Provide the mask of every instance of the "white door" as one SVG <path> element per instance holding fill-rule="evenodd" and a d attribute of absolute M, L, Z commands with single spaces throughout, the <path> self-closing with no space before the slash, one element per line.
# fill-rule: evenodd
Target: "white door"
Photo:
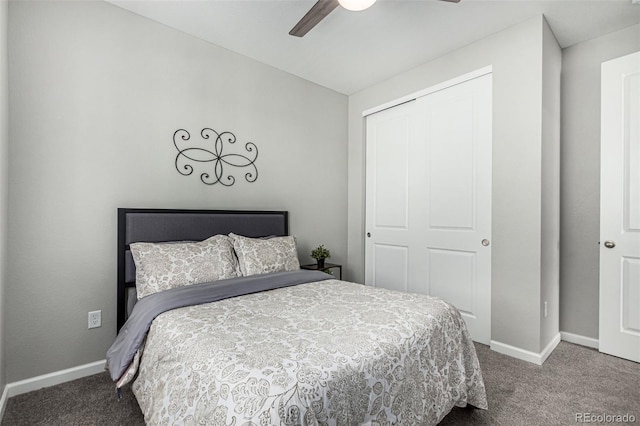
<path fill-rule="evenodd" d="M 423 292 L 439 297 L 450 302 L 460 310 L 474 339 L 485 344 L 490 344 L 491 287 L 491 212 L 492 136 L 491 75 L 486 75 L 418 99 L 420 122 L 424 129 L 424 140 L 426 147 L 424 167 L 426 186 L 424 195 L 425 243 L 421 255 L 426 275 L 426 281 L 415 285 L 425 286 Z"/>
<path fill-rule="evenodd" d="M 448 301 L 460 310 L 475 341 L 490 344 L 491 262 L 491 92 L 491 75 L 489 74 L 432 93 L 410 102 L 367 117 L 367 131 L 365 279 L 366 284 L 436 296 Z"/>
<path fill-rule="evenodd" d="M 640 52 L 602 63 L 601 157 L 600 290 L 599 347 L 601 352 L 640 362 Z"/>
<path fill-rule="evenodd" d="M 409 227 L 410 187 L 410 172 L 416 170 L 412 160 L 413 141 L 416 137 L 415 100 L 380 112 L 367 117 L 366 146 L 366 215 L 365 219 L 367 236 L 365 246 L 365 284 L 407 292 L 410 271 L 409 262 L 411 231 Z"/>

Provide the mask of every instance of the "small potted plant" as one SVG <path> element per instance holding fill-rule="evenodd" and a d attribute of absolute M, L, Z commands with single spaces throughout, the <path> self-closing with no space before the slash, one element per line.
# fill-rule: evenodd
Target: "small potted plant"
<path fill-rule="evenodd" d="M 329 250 L 326 248 L 321 244 L 316 248 L 311 251 L 311 257 L 317 260 L 318 269 L 320 269 L 324 268 L 324 262 L 326 258 L 330 258 L 331 255 Z"/>

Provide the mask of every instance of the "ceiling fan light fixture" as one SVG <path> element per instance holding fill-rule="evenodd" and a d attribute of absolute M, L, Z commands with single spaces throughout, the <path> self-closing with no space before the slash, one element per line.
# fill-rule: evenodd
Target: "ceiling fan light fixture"
<path fill-rule="evenodd" d="M 376 0 L 338 0 L 341 6 L 346 9 L 352 11 L 360 11 L 364 10 L 368 8 L 374 4 Z"/>

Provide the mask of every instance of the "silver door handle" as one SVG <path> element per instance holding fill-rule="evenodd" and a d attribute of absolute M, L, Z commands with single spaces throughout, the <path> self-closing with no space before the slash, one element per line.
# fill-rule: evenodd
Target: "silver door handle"
<path fill-rule="evenodd" d="M 610 249 L 615 247 L 615 242 L 610 240 L 608 240 L 604 242 L 604 245 L 605 247 Z"/>
<path fill-rule="evenodd" d="M 484 246 L 488 246 L 490 245 L 490 241 L 487 239 L 483 239 L 481 242 L 482 245 Z"/>

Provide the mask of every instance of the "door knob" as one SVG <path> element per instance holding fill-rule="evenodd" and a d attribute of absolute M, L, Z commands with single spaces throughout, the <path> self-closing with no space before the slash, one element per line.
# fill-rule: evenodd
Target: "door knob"
<path fill-rule="evenodd" d="M 487 239 L 483 239 L 481 242 L 482 245 L 484 246 L 488 246 L 490 245 L 490 241 Z"/>
<path fill-rule="evenodd" d="M 610 249 L 615 247 L 615 242 L 610 240 L 608 240 L 604 242 L 604 245 L 605 247 Z"/>

